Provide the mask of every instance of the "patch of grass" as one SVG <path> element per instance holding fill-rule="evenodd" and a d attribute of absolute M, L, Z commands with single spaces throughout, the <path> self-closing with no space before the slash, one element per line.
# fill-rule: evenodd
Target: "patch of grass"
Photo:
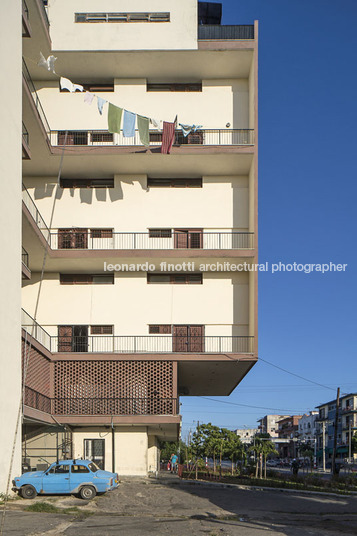
<path fill-rule="evenodd" d="M 40 502 L 37 502 L 25 508 L 26 511 L 34 512 L 49 513 L 60 513 L 60 509 L 55 506 L 54 505 L 44 501 Z"/>

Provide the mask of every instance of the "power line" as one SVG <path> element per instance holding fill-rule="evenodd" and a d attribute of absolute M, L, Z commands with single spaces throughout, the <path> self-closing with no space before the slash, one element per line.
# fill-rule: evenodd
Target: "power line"
<path fill-rule="evenodd" d="M 296 410 L 287 409 L 275 408 L 260 406 L 251 405 L 240 403 L 231 402 L 213 399 L 208 397 L 202 396 L 200 396 L 196 398 L 200 398 L 211 401 L 230 405 L 247 407 L 250 408 L 269 410 L 273 411 L 277 411 L 287 413 L 302 413 L 307 410 L 301 410 L 303 411 L 299 412 Z"/>

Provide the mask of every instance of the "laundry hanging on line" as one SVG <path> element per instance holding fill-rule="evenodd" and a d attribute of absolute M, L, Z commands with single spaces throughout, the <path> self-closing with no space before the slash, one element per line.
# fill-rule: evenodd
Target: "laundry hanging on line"
<path fill-rule="evenodd" d="M 41 51 L 40 53 L 40 59 L 37 64 L 39 66 L 44 68 L 50 72 L 53 72 L 51 73 L 56 74 L 55 71 L 54 64 L 57 59 L 57 58 L 52 55 L 48 56 L 48 57 L 46 60 L 42 53 Z"/>
<path fill-rule="evenodd" d="M 185 137 L 187 137 L 190 133 L 194 133 L 198 130 L 202 128 L 202 125 L 186 125 L 179 123 L 181 124 L 179 124 Z"/>
<path fill-rule="evenodd" d="M 97 96 L 97 104 L 98 110 L 101 116 L 103 113 L 103 108 L 104 106 L 107 101 L 105 99 L 101 99 L 103 98 Z"/>
<path fill-rule="evenodd" d="M 136 114 L 132 112 L 125 110 L 124 109 L 123 128 L 123 136 L 126 137 L 134 137 L 135 135 L 135 130 Z"/>
<path fill-rule="evenodd" d="M 137 115 L 138 127 L 140 139 L 143 145 L 148 146 L 150 145 L 150 141 L 149 130 L 150 119 L 147 117 L 139 115 Z"/>
<path fill-rule="evenodd" d="M 79 91 L 83 92 L 84 88 L 82 85 L 77 84 L 73 84 L 69 79 L 62 77 L 60 79 L 60 85 L 61 89 L 67 89 L 69 92 L 74 93 L 78 90 Z"/>
<path fill-rule="evenodd" d="M 123 111 L 123 109 L 110 103 L 109 102 L 108 111 L 108 128 L 109 132 L 114 133 L 118 133 L 119 135 L 121 128 L 121 123 Z"/>
<path fill-rule="evenodd" d="M 176 122 L 172 123 L 163 121 L 163 125 L 162 142 L 161 153 L 164 154 L 170 154 L 173 143 L 175 138 L 175 134 Z"/>
<path fill-rule="evenodd" d="M 87 90 L 84 96 L 84 102 L 91 106 L 92 103 L 94 98 L 94 94 L 88 91 Z"/>

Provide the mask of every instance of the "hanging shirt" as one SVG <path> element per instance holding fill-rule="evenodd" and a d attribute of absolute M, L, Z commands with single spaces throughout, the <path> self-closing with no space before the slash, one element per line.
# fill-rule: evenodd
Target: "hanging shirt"
<path fill-rule="evenodd" d="M 60 85 L 61 89 L 67 89 L 69 92 L 74 93 L 78 90 L 79 91 L 83 92 L 84 89 L 82 85 L 77 84 L 73 84 L 69 79 L 62 77 L 60 79 Z"/>
<path fill-rule="evenodd" d="M 139 134 L 141 142 L 143 145 L 148 146 L 150 145 L 149 132 L 149 128 L 150 118 L 138 115 L 137 114 L 138 126 Z"/>
<path fill-rule="evenodd" d="M 165 122 L 164 120 L 163 125 L 162 143 L 161 152 L 163 154 L 170 154 L 171 150 L 175 137 L 175 129 L 176 125 L 175 123 Z"/>
<path fill-rule="evenodd" d="M 135 135 L 135 128 L 136 114 L 128 111 L 124 109 L 123 128 L 123 136 L 126 137 L 134 137 Z"/>
<path fill-rule="evenodd" d="M 180 124 L 182 131 L 185 137 L 187 137 L 190 133 L 194 132 L 193 133 L 202 128 L 202 125 L 196 126 L 198 125 L 188 125 Z"/>
<path fill-rule="evenodd" d="M 107 101 L 106 100 L 99 97 L 97 97 L 97 104 L 98 110 L 101 116 L 103 113 L 103 109 L 104 105 Z"/>
<path fill-rule="evenodd" d="M 161 130 L 161 123 L 163 122 L 157 119 L 151 118 L 150 120 L 152 124 L 157 130 Z"/>
<path fill-rule="evenodd" d="M 109 102 L 108 113 L 108 128 L 109 132 L 114 133 L 120 133 L 121 126 L 121 122 L 123 109 L 114 105 L 110 103 Z"/>
<path fill-rule="evenodd" d="M 40 59 L 37 65 L 44 68 L 49 71 L 55 74 L 54 63 L 55 62 L 57 58 L 52 55 L 48 56 L 47 61 L 45 58 L 42 53 L 41 51 L 40 54 Z"/>
<path fill-rule="evenodd" d="M 94 94 L 88 91 L 87 90 L 84 96 L 84 102 L 88 104 L 89 105 L 91 105 L 94 98 Z"/>

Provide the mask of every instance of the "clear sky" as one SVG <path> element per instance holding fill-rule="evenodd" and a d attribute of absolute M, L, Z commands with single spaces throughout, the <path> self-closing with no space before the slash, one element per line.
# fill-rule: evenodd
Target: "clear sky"
<path fill-rule="evenodd" d="M 344 392 L 357 392 L 356 300 L 357 126 L 357 0 L 223 0 L 223 24 L 251 24 L 259 19 L 259 262 L 335 263 L 348 264 L 346 272 L 334 273 L 261 273 L 259 279 L 259 357 L 331 388 L 312 385 L 261 362 L 255 366 L 230 397 L 213 397 L 217 402 L 196 397 L 182 397 L 183 437 L 200 422 L 209 422 L 232 429 L 245 426 L 256 426 L 257 419 L 268 413 L 280 413 L 274 410 L 237 406 L 230 403 L 275 408 L 294 413 L 305 412 L 335 397 L 337 385 Z"/>

